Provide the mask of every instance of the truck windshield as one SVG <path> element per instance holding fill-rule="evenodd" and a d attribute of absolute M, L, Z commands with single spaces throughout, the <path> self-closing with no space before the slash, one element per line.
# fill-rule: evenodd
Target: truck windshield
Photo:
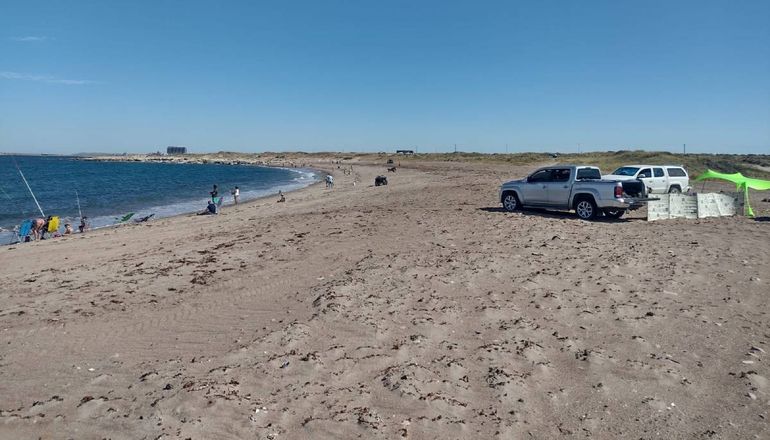
<path fill-rule="evenodd" d="M 639 168 L 635 167 L 622 167 L 617 169 L 611 174 L 615 175 L 626 176 L 634 176 L 639 170 Z"/>

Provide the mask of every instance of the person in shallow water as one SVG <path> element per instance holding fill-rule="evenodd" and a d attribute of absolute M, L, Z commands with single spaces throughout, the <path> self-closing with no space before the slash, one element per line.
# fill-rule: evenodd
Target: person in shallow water
<path fill-rule="evenodd" d="M 236 204 L 237 205 L 239 201 L 240 191 L 238 186 L 235 186 L 235 187 L 231 192 L 232 195 L 234 200 L 234 204 Z"/>
<path fill-rule="evenodd" d="M 81 217 L 81 221 L 79 226 L 78 228 L 81 233 L 87 230 L 88 228 L 87 221 L 87 217 L 83 216 L 85 217 Z"/>
<path fill-rule="evenodd" d="M 71 224 L 67 223 L 64 225 L 65 227 L 64 235 L 69 235 L 73 233 L 73 229 Z"/>
<path fill-rule="evenodd" d="M 216 184 L 214 184 L 213 187 L 212 191 L 210 193 L 212 201 L 216 200 L 215 199 L 218 195 L 218 189 Z"/>

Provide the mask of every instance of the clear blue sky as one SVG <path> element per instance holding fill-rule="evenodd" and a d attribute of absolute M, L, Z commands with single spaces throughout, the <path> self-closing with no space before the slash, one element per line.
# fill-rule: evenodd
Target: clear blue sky
<path fill-rule="evenodd" d="M 385 0 L 231 1 L 0 1 L 0 152 L 152 151 L 173 144 L 190 146 L 193 151 L 334 150 L 378 151 L 415 146 L 425 152 L 452 150 L 502 152 L 508 143 L 510 151 L 564 151 L 631 148 L 679 151 L 685 142 L 691 152 L 770 152 L 770 0 L 558 1 L 389 1 Z"/>

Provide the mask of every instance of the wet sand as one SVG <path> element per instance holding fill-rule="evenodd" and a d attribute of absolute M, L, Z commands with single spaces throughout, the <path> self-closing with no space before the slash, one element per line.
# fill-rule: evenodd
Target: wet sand
<path fill-rule="evenodd" d="M 503 213 L 496 200 L 498 184 L 533 169 L 487 164 L 416 163 L 387 174 L 384 165 L 355 165 L 352 177 L 327 164 L 337 183 L 332 191 L 318 185 L 288 194 L 286 204 L 268 198 L 224 209 L 220 216 L 188 215 L 0 249 L 0 438 L 224 439 L 393 438 L 427 439 L 512 438 L 768 439 L 770 320 L 770 223 L 741 218 L 646 222 L 639 212 L 620 222 L 584 222 L 569 214 L 534 211 Z M 371 186 L 376 174 L 388 175 L 388 187 Z M 755 209 L 768 209 L 770 203 L 756 201 Z"/>

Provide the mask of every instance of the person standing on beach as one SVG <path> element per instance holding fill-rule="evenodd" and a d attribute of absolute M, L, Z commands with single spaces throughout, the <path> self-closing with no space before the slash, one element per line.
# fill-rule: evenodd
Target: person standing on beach
<path fill-rule="evenodd" d="M 216 203 L 216 200 L 215 200 L 218 195 L 218 189 L 216 184 L 214 184 L 213 187 L 212 191 L 210 193 L 212 201 Z"/>
<path fill-rule="evenodd" d="M 41 239 L 41 234 L 46 222 L 44 218 L 37 218 L 32 220 L 32 228 L 31 226 L 32 237 L 36 240 Z"/>
<path fill-rule="evenodd" d="M 45 220 L 41 231 L 40 238 L 41 240 L 45 240 L 45 235 L 49 228 L 49 224 L 52 219 L 52 216 L 48 216 Z"/>
<path fill-rule="evenodd" d="M 83 216 L 85 217 L 81 217 L 81 221 L 79 227 L 78 226 L 79 232 L 81 232 L 82 233 L 88 229 L 87 221 L 87 217 Z"/>
<path fill-rule="evenodd" d="M 234 200 L 234 204 L 237 205 L 239 200 L 239 194 L 240 196 L 239 188 L 240 187 L 236 186 L 235 187 L 231 192 L 232 195 Z"/>

